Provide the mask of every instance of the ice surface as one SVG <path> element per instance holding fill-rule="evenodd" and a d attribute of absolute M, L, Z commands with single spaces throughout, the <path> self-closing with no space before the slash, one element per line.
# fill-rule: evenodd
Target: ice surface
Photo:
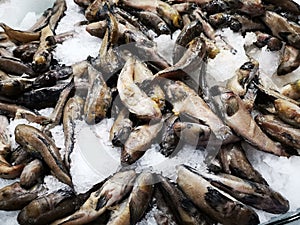
<path fill-rule="evenodd" d="M 88 126 L 83 122 L 78 122 L 76 128 L 76 141 L 75 148 L 71 157 L 71 174 L 75 189 L 79 193 L 86 191 L 94 184 L 99 182 L 120 168 L 120 149 L 112 146 L 109 141 L 109 130 L 113 123 L 113 119 L 106 119 L 96 125 Z M 248 146 L 247 154 L 256 169 L 260 171 L 273 189 L 279 192 L 290 201 L 291 210 L 294 210 L 300 206 L 300 182 L 299 178 L 300 162 L 300 157 L 282 158 L 258 151 Z M 100 39 L 89 35 L 85 30 L 85 26 L 79 26 L 78 22 L 86 20 L 80 8 L 71 0 L 67 0 L 68 9 L 65 16 L 58 25 L 56 32 L 61 33 L 74 30 L 75 36 L 56 47 L 54 56 L 62 63 L 69 65 L 85 59 L 89 56 L 97 56 L 101 43 Z M 235 71 L 245 62 L 249 60 L 244 52 L 243 43 L 252 43 L 256 36 L 250 33 L 244 38 L 228 29 L 217 32 L 225 39 L 217 38 L 221 53 L 214 59 L 209 59 L 208 73 L 221 83 L 233 76 Z M 174 180 L 176 179 L 175 170 L 176 165 L 183 163 L 187 164 L 199 170 L 205 170 L 204 157 L 204 152 L 187 145 L 182 148 L 175 157 L 168 159 L 158 151 L 158 145 L 154 144 L 135 165 L 137 171 L 147 170 L 160 173 Z M 0 12 L 0 20 L 15 28 L 26 29 L 30 27 L 44 10 L 53 4 L 54 0 L 9 0 L 1 3 Z M 300 78 L 300 68 L 290 74 L 280 78 L 274 75 L 281 52 L 271 52 L 264 49 L 255 51 L 252 56 L 260 62 L 260 72 L 267 82 L 278 87 L 297 78 Z M 180 31 L 176 31 L 171 40 L 169 35 L 162 35 L 156 38 L 159 53 L 171 63 L 171 50 Z M 1 224 L 8 225 L 17 224 L 16 217 L 18 212 L 10 212 L 0 211 L 0 218 Z M 64 142 L 62 125 L 50 130 L 57 145 L 64 153 Z M 66 186 L 50 175 L 45 177 L 45 182 L 50 192 Z M 152 209 L 138 225 L 156 225 L 153 215 L 156 209 Z M 28 124 L 27 120 L 16 120 L 11 122 L 9 128 L 14 142 L 13 131 L 19 123 Z M 274 215 L 257 210 L 262 222 L 266 221 Z M 15 181 L 0 179 L 0 188 Z M 46 109 L 39 112 L 46 116 L 50 115 L 53 109 Z M 39 127 L 36 123 L 31 125 Z M 13 142 L 13 147 L 18 146 Z"/>

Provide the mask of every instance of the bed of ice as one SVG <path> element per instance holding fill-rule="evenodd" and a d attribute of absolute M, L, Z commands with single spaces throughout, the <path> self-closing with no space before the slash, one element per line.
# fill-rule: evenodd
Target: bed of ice
<path fill-rule="evenodd" d="M 82 122 L 77 125 L 77 141 L 72 158 L 71 174 L 77 192 L 83 192 L 87 190 L 94 184 L 99 182 L 106 177 L 114 173 L 120 166 L 119 155 L 121 150 L 111 146 L 108 140 L 108 132 L 113 123 L 113 119 L 106 119 L 96 125 L 88 126 Z M 296 210 L 300 205 L 300 181 L 299 177 L 300 165 L 300 157 L 282 158 L 258 151 L 248 146 L 247 154 L 254 167 L 261 172 L 263 176 L 274 190 L 278 191 L 290 201 L 290 211 Z M 61 63 L 68 65 L 84 60 L 89 55 L 96 56 L 100 47 L 101 40 L 91 36 L 85 31 L 85 26 L 77 26 L 78 22 L 85 20 L 80 8 L 71 0 L 67 0 L 68 9 L 65 16 L 60 22 L 56 32 L 60 33 L 73 30 L 76 32 L 75 37 L 56 47 L 55 56 Z M 190 146 L 185 146 L 173 159 L 167 159 L 158 152 L 158 145 L 153 145 L 139 161 L 136 165 L 136 171 L 144 170 L 155 171 L 175 180 L 175 166 L 182 163 L 188 164 L 200 170 L 204 169 L 203 152 L 194 149 Z M 207 72 L 217 80 L 221 82 L 229 78 L 234 74 L 235 70 L 248 60 L 243 49 L 243 44 L 251 42 L 254 38 L 253 34 L 247 34 L 245 38 L 228 30 L 224 29 L 218 33 L 226 37 L 228 42 L 236 51 L 235 55 L 231 53 L 224 47 L 214 60 L 209 60 Z M 46 8 L 52 6 L 54 0 L 0 0 L 0 21 L 18 29 L 28 29 Z M 300 78 L 300 73 L 299 69 L 281 79 L 273 75 L 278 63 L 279 52 L 271 52 L 263 48 L 251 53 L 254 58 L 260 62 L 260 74 L 271 86 L 280 87 L 286 83 Z M 172 40 L 166 35 L 162 35 L 156 39 L 158 43 L 158 48 L 161 54 L 167 57 L 176 37 L 177 31 Z M 18 224 L 16 220 L 17 212 L 10 212 L 0 211 L 0 221 L 2 225 L 13 225 Z M 57 126 L 51 130 L 58 147 L 64 152 L 62 126 Z M 46 176 L 45 182 L 50 192 L 65 186 L 52 176 Z M 145 217 L 139 224 L 144 225 L 156 225 L 155 221 L 152 216 L 154 208 Z M 256 210 L 262 223 L 268 220 L 275 215 Z M 12 134 L 16 125 L 20 123 L 28 123 L 24 120 L 12 121 L 9 128 Z M 14 182 L 14 180 L 8 180 L 0 179 L 0 188 Z M 49 115 L 53 109 L 43 109 L 40 114 Z"/>

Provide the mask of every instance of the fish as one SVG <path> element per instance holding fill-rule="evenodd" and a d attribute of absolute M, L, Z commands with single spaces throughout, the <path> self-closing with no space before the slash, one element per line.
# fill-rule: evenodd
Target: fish
<path fill-rule="evenodd" d="M 0 210 L 10 211 L 15 210 L 20 210 L 33 200 L 37 198 L 39 194 L 43 193 L 46 189 L 41 185 L 40 184 L 36 185 L 30 189 L 25 189 L 21 187 L 19 182 L 15 182 L 10 185 L 4 187 L 0 189 Z"/>
<path fill-rule="evenodd" d="M 115 146 L 121 147 L 124 145 L 130 134 L 132 129 L 133 129 L 133 122 L 130 120 L 129 115 L 129 111 L 125 108 L 123 108 L 118 115 L 112 126 L 110 130 L 110 136 L 109 140 L 113 142 L 111 143 Z"/>
<path fill-rule="evenodd" d="M 47 71 L 49 69 L 53 56 L 51 52 L 52 48 L 54 48 L 55 44 L 54 34 L 49 24 L 41 30 L 40 41 L 39 47 L 33 56 L 32 67 L 34 71 L 39 73 Z"/>
<path fill-rule="evenodd" d="M 81 119 L 81 118 L 83 114 L 83 110 L 84 100 L 80 97 L 76 95 L 74 97 L 70 98 L 69 99 L 66 103 L 63 113 L 63 121 L 64 139 L 65 153 L 63 158 L 65 166 L 66 166 L 69 171 L 70 169 L 71 161 L 70 157 L 73 151 L 75 143 L 75 133 L 76 121 Z"/>
<path fill-rule="evenodd" d="M 25 165 L 24 164 L 12 165 L 11 164 L 7 162 L 6 157 L 4 155 L 0 155 L 0 178 L 9 179 L 15 179 L 19 177 L 22 172 L 23 169 Z"/>
<path fill-rule="evenodd" d="M 69 174 L 62 160 L 58 149 L 55 144 L 53 140 L 36 128 L 29 125 L 19 124 L 15 129 L 15 139 L 17 143 L 18 143 L 33 155 L 35 155 L 39 158 L 43 160 L 51 170 L 56 178 L 62 182 L 67 184 L 67 185 L 71 186 L 73 185 Z"/>
<path fill-rule="evenodd" d="M 66 0 L 55 0 L 55 1 L 51 9 L 51 15 L 48 21 L 48 24 L 51 30 L 54 32 L 58 24 L 61 19 L 65 14 L 64 14 L 67 8 L 67 5 Z"/>
<path fill-rule="evenodd" d="M 259 220 L 258 216 L 253 209 L 250 208 L 235 199 L 229 195 L 224 193 L 219 189 L 212 185 L 206 180 L 196 171 L 190 167 L 183 165 L 178 165 L 176 169 L 177 169 L 177 182 L 182 191 L 192 200 L 192 202 L 211 218 L 225 225 L 235 225 L 246 224 L 252 225 L 259 224 Z"/>
<path fill-rule="evenodd" d="M 0 80 L 0 96 L 9 97 L 15 97 L 13 98 L 20 96 L 24 93 L 29 89 L 31 89 L 33 82 L 33 80 L 31 79 L 19 77 L 16 77 L 8 76 L 7 79 Z"/>
<path fill-rule="evenodd" d="M 266 181 L 260 173 L 252 166 L 247 157 L 240 143 L 234 143 L 236 144 L 232 144 L 224 145 L 222 146 L 219 153 L 218 158 L 222 166 L 223 171 L 228 174 L 229 174 L 248 180 L 266 185 L 268 185 L 267 181 Z"/>
<path fill-rule="evenodd" d="M 242 179 L 232 175 L 226 174 L 219 174 L 217 175 L 205 173 L 198 174 L 208 181 L 214 186 L 224 191 L 243 203 L 264 211 L 275 214 L 281 214 L 286 213 L 289 209 L 289 201 L 285 198 L 278 192 L 272 190 L 269 186 Z"/>
<path fill-rule="evenodd" d="M 50 225 L 69 225 L 86 224 L 94 220 L 100 216 L 109 208 L 113 206 L 123 199 L 128 193 L 132 190 L 134 181 L 136 177 L 136 174 L 134 170 L 127 170 L 129 171 L 118 172 L 111 177 L 97 190 L 91 193 L 87 200 L 83 204 L 78 210 L 69 216 L 55 221 Z"/>
<path fill-rule="evenodd" d="M 74 0 L 75 3 L 81 7 L 86 8 L 94 1 L 92 0 Z"/>
<path fill-rule="evenodd" d="M 292 99 L 297 100 L 300 98 L 300 80 L 296 80 L 296 81 L 289 83 L 283 86 L 280 92 L 282 95 L 287 96 L 287 97 Z"/>
<path fill-rule="evenodd" d="M 89 23 L 86 27 L 86 31 L 93 36 L 95 36 L 103 39 L 107 28 L 107 21 L 105 20 L 102 20 L 98 21 Z"/>
<path fill-rule="evenodd" d="M 154 179 L 153 174 L 147 172 L 143 172 L 138 175 L 135 181 L 134 185 L 130 194 L 128 198 L 118 206 L 112 213 L 107 225 L 133 225 L 138 223 L 144 215 L 149 206 L 152 196 L 154 188 Z"/>
<path fill-rule="evenodd" d="M 245 95 L 247 91 L 247 89 L 254 77 L 258 75 L 259 63 L 255 60 L 253 59 L 245 63 L 236 71 L 234 76 L 227 81 L 226 87 L 241 97 Z"/>
<path fill-rule="evenodd" d="M 181 28 L 182 26 L 182 20 L 181 16 L 178 11 L 169 4 L 165 2 L 159 0 L 155 2 L 157 2 L 156 9 L 157 13 L 170 25 L 176 28 Z"/>
<path fill-rule="evenodd" d="M 286 45 L 284 46 L 284 50 L 280 60 L 280 63 L 277 69 L 277 75 L 281 76 L 292 72 L 298 68 L 300 64 L 300 50 L 292 46 Z"/>
<path fill-rule="evenodd" d="M 13 56 L 18 58 L 22 60 L 23 62 L 27 63 L 32 62 L 33 58 L 34 55 L 38 48 L 39 44 L 39 42 L 37 41 L 33 41 L 31 42 L 17 46 L 13 51 Z"/>
<path fill-rule="evenodd" d="M 22 44 L 34 41 L 38 41 L 40 39 L 41 33 L 42 32 L 28 32 L 24 31 L 16 30 L 10 27 L 4 23 L 0 23 L 0 27 L 3 28 L 4 31 L 11 41 L 17 44 L 22 43 Z"/>
<path fill-rule="evenodd" d="M 292 0 L 281 1 L 279 0 L 264 0 L 264 2 L 271 4 L 272 4 L 277 7 L 279 7 L 289 12 L 291 12 L 297 15 L 300 15 L 300 8 L 298 3 Z"/>
<path fill-rule="evenodd" d="M 240 97 L 232 92 L 233 91 L 223 90 L 221 93 L 220 98 L 223 105 L 220 105 L 221 109 L 221 113 L 225 123 L 233 129 L 236 133 L 244 138 L 248 142 L 252 145 L 256 147 L 260 150 L 280 156 L 288 157 L 289 155 L 280 143 L 274 141 L 269 138 L 261 129 L 257 124 L 248 111 L 242 101 Z"/>
<path fill-rule="evenodd" d="M 85 10 L 85 15 L 86 19 L 90 22 L 94 22 L 101 19 L 105 19 L 103 18 L 106 14 L 106 12 L 108 9 L 106 10 L 104 6 L 104 2 L 101 0 L 95 0 L 91 2 Z"/>
<path fill-rule="evenodd" d="M 103 74 L 91 66 L 89 67 L 88 68 L 88 73 L 91 74 L 95 74 L 95 78 L 93 82 L 88 91 L 88 93 L 84 106 L 84 117 L 85 121 L 89 124 L 97 123 L 99 122 L 104 118 L 105 118 L 111 105 L 112 101 L 111 89 L 108 87 L 102 75 Z"/>
<path fill-rule="evenodd" d="M 136 63 L 136 59 L 130 57 L 125 64 L 119 75 L 117 83 L 117 87 L 121 101 L 128 109 L 132 113 L 136 114 L 138 117 L 148 119 L 159 119 L 162 115 L 159 107 L 156 102 L 146 95 L 141 89 L 133 82 Z"/>
<path fill-rule="evenodd" d="M 28 76 L 32 77 L 36 76 L 36 74 L 31 67 L 31 66 L 25 64 L 20 60 L 18 58 L 12 57 L 0 56 L 0 69 L 5 72 L 13 75 L 17 75 L 19 76 L 25 74 L 30 75 Z"/>
<path fill-rule="evenodd" d="M 26 165 L 22 171 L 21 175 L 20 176 L 20 184 L 22 188 L 28 189 L 32 187 L 38 183 L 42 181 L 45 173 L 45 169 L 42 161 L 38 159 L 35 159 Z"/>
<path fill-rule="evenodd" d="M 260 48 L 264 47 L 266 44 L 270 51 L 278 51 L 282 48 L 283 44 L 282 41 L 275 37 L 269 34 L 258 31 L 256 32 L 255 32 L 257 40 L 258 41 L 254 42 L 255 46 L 259 47 Z"/>
<path fill-rule="evenodd" d="M 180 120 L 178 116 L 179 115 L 172 115 L 174 114 L 168 115 L 169 114 L 166 115 L 167 119 L 166 118 L 165 122 L 162 133 L 162 139 L 160 143 L 160 152 L 167 157 L 168 157 L 173 154 L 177 147 L 180 140 L 180 135 L 179 137 L 175 130 L 175 126 L 178 120 Z"/>
<path fill-rule="evenodd" d="M 11 151 L 11 142 L 8 128 L 9 124 L 9 122 L 6 116 L 2 115 L 0 115 L 0 155 L 6 157 Z M 1 114 L 3 113 L 0 110 Z"/>
<path fill-rule="evenodd" d="M 299 34 L 300 30 L 300 26 L 295 23 L 293 23 L 289 21 L 285 18 L 275 12 L 270 11 L 266 11 L 265 15 L 263 18 L 263 20 L 266 25 L 271 31 L 274 36 L 286 42 L 290 45 L 296 48 L 300 48 L 300 38 Z"/>
<path fill-rule="evenodd" d="M 166 178 L 161 175 L 156 175 L 157 182 L 156 185 L 162 194 L 162 198 L 168 203 L 169 207 L 173 214 L 177 224 L 186 225 L 192 224 L 197 225 L 209 225 L 216 224 L 211 219 L 202 212 L 196 208 L 196 207 L 189 198 L 187 198 L 179 188 L 167 178 Z"/>
<path fill-rule="evenodd" d="M 135 162 L 144 155 L 145 151 L 148 149 L 155 139 L 162 128 L 163 124 L 162 122 L 156 122 L 158 123 L 151 124 L 147 124 L 138 126 L 133 129 L 121 150 L 121 163 L 125 165 L 129 164 L 129 165 L 134 163 Z"/>
<path fill-rule="evenodd" d="M 299 106 L 289 101 L 281 99 L 276 99 L 274 102 L 274 104 L 278 117 L 287 123 L 298 128 L 300 128 L 300 110 Z"/>

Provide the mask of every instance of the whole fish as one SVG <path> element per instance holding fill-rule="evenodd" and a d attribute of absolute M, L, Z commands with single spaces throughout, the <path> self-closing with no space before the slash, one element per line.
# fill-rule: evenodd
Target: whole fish
<path fill-rule="evenodd" d="M 95 78 L 93 82 L 88 91 L 88 94 L 85 102 L 84 109 L 85 120 L 88 124 L 97 123 L 107 116 L 107 111 L 108 111 L 112 101 L 111 90 L 107 85 L 101 73 L 94 68 L 90 66 L 89 68 L 88 66 L 88 73 L 91 74 L 91 73 L 95 74 Z"/>
<path fill-rule="evenodd" d="M 162 122 L 158 122 L 154 124 L 147 124 L 139 126 L 134 128 L 130 134 L 123 147 L 121 153 L 121 163 L 126 164 L 131 164 L 135 162 L 144 155 L 145 151 L 149 148 L 155 139 L 162 128 L 163 124 Z"/>
<path fill-rule="evenodd" d="M 104 183 L 102 187 L 95 191 L 91 193 L 89 197 L 80 208 L 80 209 L 71 215 L 62 219 L 57 220 L 50 225 L 70 225 L 85 224 L 90 222 L 94 220 L 100 216 L 110 207 L 117 203 L 125 197 L 132 189 L 133 183 L 136 177 L 136 173 L 132 170 L 127 170 L 129 171 L 119 172 L 115 174 Z"/>
<path fill-rule="evenodd" d="M 201 173 L 200 176 L 201 176 L 208 181 L 214 186 L 226 192 L 232 196 L 245 204 L 250 205 L 258 209 L 260 209 L 270 213 L 277 214 L 281 214 L 286 213 L 289 209 L 289 204 L 288 200 L 284 198 L 281 194 L 271 189 L 269 186 L 242 179 L 228 174 L 219 174 L 217 175 L 205 173 Z"/>
<path fill-rule="evenodd" d="M 132 129 L 133 123 L 129 118 L 129 111 L 125 108 L 123 108 L 120 112 L 115 121 L 114 122 L 114 123 L 110 130 L 110 141 L 112 141 L 112 144 L 119 147 L 123 146 L 130 134 Z"/>
<path fill-rule="evenodd" d="M 53 140 L 36 128 L 28 125 L 19 124 L 15 129 L 15 136 L 16 142 L 20 144 L 23 147 L 29 152 L 34 155 L 36 155 L 42 159 L 49 167 L 55 176 L 62 182 L 72 186 L 72 182 L 70 177 L 61 158 L 59 151 L 55 144 Z"/>
<path fill-rule="evenodd" d="M 36 184 L 42 181 L 45 171 L 45 169 L 42 161 L 38 159 L 35 159 L 25 166 L 20 176 L 20 184 L 23 188 L 28 189 L 32 187 Z"/>
<path fill-rule="evenodd" d="M 153 174 L 147 172 L 143 172 L 137 177 L 131 192 L 128 198 L 122 202 L 118 208 L 112 212 L 112 214 L 107 224 L 108 225 L 134 225 L 141 220 L 145 213 L 148 207 L 152 197 L 154 186 L 154 179 Z"/>
<path fill-rule="evenodd" d="M 38 197 L 38 195 L 44 191 L 44 187 L 40 185 L 37 185 L 28 190 L 21 187 L 19 182 L 16 182 L 12 184 L 4 187 L 0 189 L 0 209 L 9 211 L 12 210 L 20 210 L 33 200 Z"/>
<path fill-rule="evenodd" d="M 192 201 L 185 196 L 170 180 L 160 175 L 157 175 L 158 182 L 156 185 L 159 189 L 163 195 L 162 196 L 164 200 L 168 203 L 171 210 L 177 223 L 183 225 L 188 225 L 192 224 L 197 225 L 211 225 L 215 223 L 208 217 L 197 209 L 192 202 Z"/>
<path fill-rule="evenodd" d="M 280 119 L 281 119 L 289 124 L 298 128 L 300 128 L 300 107 L 297 105 L 289 101 L 281 99 L 277 99 L 274 101 L 274 105 L 277 113 Z"/>
<path fill-rule="evenodd" d="M 68 100 L 64 108 L 63 115 L 63 124 L 64 136 L 65 144 L 64 142 L 65 148 L 64 163 L 68 170 L 69 169 L 70 169 L 71 160 L 70 156 L 73 151 L 75 142 L 75 134 L 76 120 L 80 120 L 83 112 L 83 107 L 84 101 L 81 97 L 77 96 L 74 96 Z"/>
<path fill-rule="evenodd" d="M 224 90 L 221 94 L 220 98 L 222 103 L 220 105 L 225 123 L 229 126 L 238 134 L 247 140 L 251 144 L 255 146 L 259 149 L 263 151 L 268 152 L 280 156 L 290 156 L 285 150 L 279 143 L 275 142 L 268 137 L 260 128 L 256 123 L 254 119 L 253 119 L 243 103 L 239 96 L 235 94 L 231 91 Z"/>
<path fill-rule="evenodd" d="M 225 225 L 238 225 L 242 224 L 247 225 L 255 225 L 259 224 L 259 220 L 258 216 L 255 211 L 228 195 L 221 191 L 217 188 L 212 185 L 206 180 L 197 172 L 193 169 L 189 167 L 180 164 L 177 168 L 177 182 L 179 186 L 187 196 L 192 200 L 194 204 L 198 207 L 205 213 L 213 219 Z"/>
<path fill-rule="evenodd" d="M 153 119 L 161 118 L 161 112 L 157 103 L 147 96 L 145 92 L 144 92 L 134 83 L 133 79 L 135 70 L 136 60 L 133 58 L 129 58 L 123 68 L 119 75 L 117 86 L 120 97 L 123 103 L 128 109 L 131 112 L 137 115 L 138 117 L 150 119 L 155 118 Z"/>
<path fill-rule="evenodd" d="M 218 158 L 219 158 L 224 172 L 228 174 L 232 174 L 232 175 L 258 183 L 265 184 L 263 185 L 268 185 L 267 181 L 263 178 L 261 174 L 252 166 L 247 157 L 244 151 L 239 143 L 234 143 L 236 144 L 223 145 L 220 150 Z"/>

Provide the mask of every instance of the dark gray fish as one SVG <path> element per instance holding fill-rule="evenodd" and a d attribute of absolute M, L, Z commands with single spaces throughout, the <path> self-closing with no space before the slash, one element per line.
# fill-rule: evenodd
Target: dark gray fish
<path fill-rule="evenodd" d="M 25 64 L 20 60 L 16 58 L 12 57 L 10 57 L 0 56 L 0 69 L 5 72 L 10 74 L 17 75 L 21 75 L 26 74 L 32 77 L 35 76 L 36 76 L 36 74 L 31 67 Z"/>
<path fill-rule="evenodd" d="M 219 155 L 218 157 L 221 163 L 223 171 L 228 174 L 231 174 L 235 176 L 255 182 L 263 184 L 268 185 L 267 182 L 257 170 L 252 166 L 247 157 L 244 151 L 239 143 L 234 143 L 236 144 L 224 145 L 222 146 L 220 150 Z"/>
<path fill-rule="evenodd" d="M 87 200 L 84 203 L 78 210 L 69 216 L 62 219 L 57 220 L 51 224 L 53 225 L 72 225 L 85 224 L 90 222 L 94 220 L 103 214 L 109 207 L 113 206 L 124 198 L 132 189 L 134 181 L 136 177 L 136 173 L 132 170 L 127 170 L 129 171 L 119 172 L 115 174 L 110 178 L 97 190 L 91 193 Z"/>
<path fill-rule="evenodd" d="M 283 44 L 282 41 L 275 37 L 267 33 L 263 33 L 263 32 L 258 31 L 256 32 L 255 32 L 257 40 L 257 41 L 253 43 L 258 47 L 261 48 L 267 45 L 268 49 L 271 51 L 278 51 L 282 48 Z"/>
<path fill-rule="evenodd" d="M 21 124 L 16 127 L 15 132 L 15 138 L 17 143 L 18 143 L 33 155 L 36 155 L 42 159 L 48 166 L 56 177 L 62 182 L 72 186 L 72 182 L 70 176 L 65 167 L 62 160 L 58 149 L 55 144 L 53 140 L 36 128 L 28 125 Z"/>
<path fill-rule="evenodd" d="M 42 160 L 36 159 L 32 161 L 25 166 L 20 176 L 20 184 L 22 188 L 28 189 L 32 187 L 38 183 L 41 183 L 43 179 L 45 170 Z"/>
<path fill-rule="evenodd" d="M 32 188 L 28 190 L 25 189 L 21 187 L 19 182 L 16 182 L 12 184 L 7 186 L 0 189 L 0 209 L 9 211 L 12 210 L 20 210 L 33 200 L 38 197 L 38 195 L 44 191 L 44 187 L 40 185 L 37 185 Z"/>
<path fill-rule="evenodd" d="M 205 213 L 213 219 L 225 225 L 255 225 L 259 224 L 259 220 L 258 216 L 253 209 L 250 208 L 228 195 L 221 191 L 217 188 L 212 185 L 206 180 L 197 172 L 193 169 L 189 167 L 180 164 L 177 168 L 177 182 L 179 186 L 187 196 L 192 200 L 194 204 L 198 207 Z"/>

